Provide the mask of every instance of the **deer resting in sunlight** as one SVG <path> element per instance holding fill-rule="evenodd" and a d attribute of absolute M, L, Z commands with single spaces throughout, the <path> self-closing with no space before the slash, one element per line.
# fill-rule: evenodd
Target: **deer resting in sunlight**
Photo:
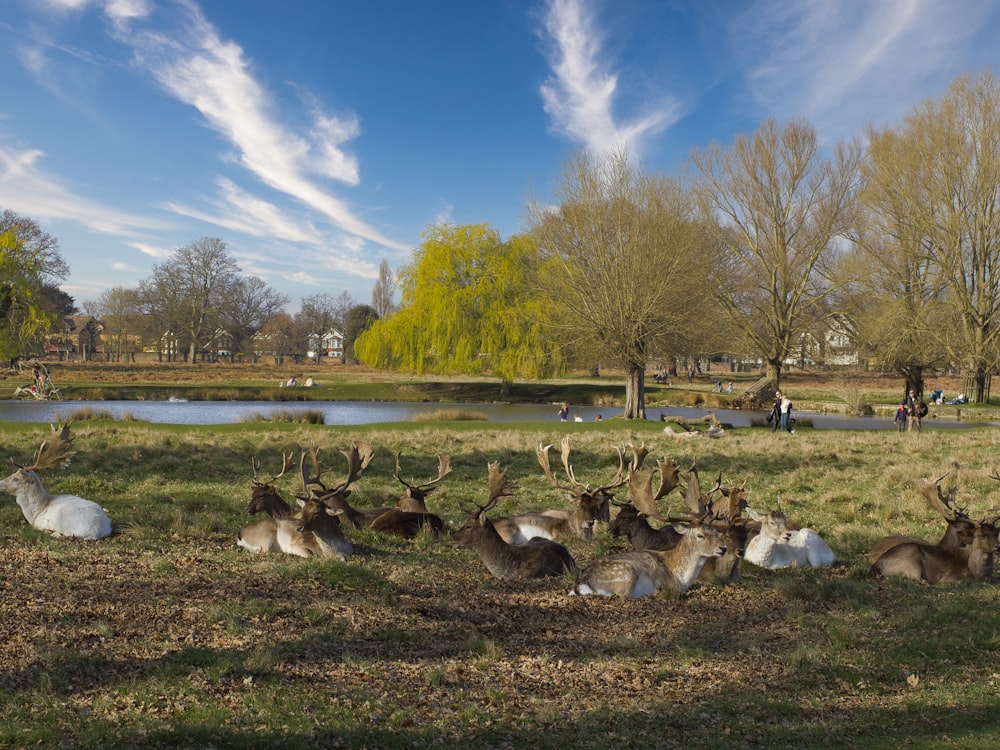
<path fill-rule="evenodd" d="M 247 506 L 247 515 L 253 515 L 264 512 L 268 517 L 251 523 L 243 527 L 238 534 L 237 545 L 252 552 L 261 554 L 285 552 L 296 554 L 295 549 L 306 549 L 296 542 L 301 535 L 295 531 L 295 522 L 293 510 L 289 504 L 282 499 L 274 484 L 277 479 L 281 478 L 292 465 L 292 454 L 283 454 L 281 471 L 266 481 L 262 481 L 259 476 L 260 463 L 256 456 L 251 457 L 253 476 L 251 482 L 251 499 Z"/>
<path fill-rule="evenodd" d="M 74 453 L 72 449 L 69 422 L 59 427 L 52 426 L 52 436 L 43 442 L 35 454 L 32 465 L 24 466 L 12 461 L 18 468 L 14 473 L 0 482 L 0 489 L 14 496 L 29 524 L 36 529 L 51 532 L 56 536 L 95 540 L 109 536 L 112 532 L 112 523 L 104 510 L 92 501 L 71 494 L 51 495 L 45 490 L 35 470 L 50 468 L 62 468 L 68 465 Z"/>
<path fill-rule="evenodd" d="M 820 567 L 832 565 L 835 561 L 835 554 L 822 538 L 813 530 L 807 528 L 791 529 L 786 516 L 779 505 L 778 509 L 762 514 L 748 508 L 747 512 L 754 521 L 760 524 L 760 531 L 748 541 L 744 555 L 747 562 L 768 569 L 776 569 L 795 566 L 800 567 Z"/>
<path fill-rule="evenodd" d="M 516 485 L 507 481 L 506 470 L 501 471 L 497 462 L 490 462 L 488 466 L 488 502 L 484 505 L 476 505 L 477 510 L 470 512 L 470 516 L 463 526 L 452 535 L 452 541 L 456 546 L 475 550 L 492 575 L 501 579 L 528 579 L 562 575 L 576 570 L 576 564 L 569 552 L 563 545 L 551 540 L 538 538 L 528 540 L 525 544 L 515 545 L 507 543 L 500 535 L 487 515 L 502 497 L 510 496 Z"/>
<path fill-rule="evenodd" d="M 570 595 L 626 596 L 636 598 L 653 594 L 666 587 L 678 593 L 686 591 L 694 584 L 708 559 L 725 553 L 726 549 L 721 534 L 708 524 L 695 523 L 690 525 L 675 523 L 675 529 L 682 536 L 677 545 L 669 550 L 638 550 L 601 557 L 594 560 L 579 573 Z"/>
<path fill-rule="evenodd" d="M 426 514 L 430 512 L 426 504 L 426 497 L 436 489 L 436 484 L 451 472 L 450 457 L 442 454 L 438 455 L 438 475 L 435 479 L 419 484 L 412 484 L 403 478 L 400 463 L 400 454 L 397 452 L 394 476 L 406 489 L 396 505 L 399 510 Z"/>
<path fill-rule="evenodd" d="M 377 531 L 412 539 L 422 528 L 428 528 L 437 533 L 445 528 L 442 519 L 431 513 L 404 511 L 396 507 L 384 507 L 362 510 L 354 508 L 346 499 L 351 493 L 350 486 L 357 481 L 374 456 L 371 446 L 366 443 L 354 443 L 350 449 L 341 451 L 348 462 L 348 474 L 346 479 L 331 487 L 326 487 L 320 480 L 321 473 L 316 449 L 310 451 L 312 467 L 315 474 L 310 474 L 303 458 L 301 469 L 304 490 L 311 497 L 321 502 L 331 510 L 339 513 L 339 519 L 343 525 L 353 528 L 370 528 Z M 320 490 L 310 490 L 311 485 L 318 485 Z"/>
<path fill-rule="evenodd" d="M 968 578 L 992 582 L 996 555 L 1000 546 L 996 524 L 999 519 L 995 518 L 991 521 L 984 520 L 975 524 L 971 543 L 965 547 L 944 547 L 917 541 L 904 542 L 891 547 L 872 564 L 869 572 L 874 576 L 899 576 L 932 584 L 946 582 L 952 582 Z"/>
<path fill-rule="evenodd" d="M 609 502 L 613 496 L 612 490 L 624 483 L 623 475 L 624 467 L 622 451 L 618 451 L 619 465 L 617 472 L 609 482 L 596 488 L 577 481 L 569 457 L 571 451 L 568 437 L 562 440 L 562 464 L 571 484 L 563 484 L 554 477 L 549 462 L 549 451 L 552 446 L 539 445 L 536 451 L 537 460 L 550 484 L 564 491 L 564 497 L 574 505 L 572 509 L 550 509 L 527 512 L 493 519 L 494 526 L 504 540 L 513 544 L 524 544 L 531 538 L 563 539 L 575 537 L 588 541 L 592 539 L 595 522 L 609 520 Z"/>
<path fill-rule="evenodd" d="M 352 543 L 344 536 L 339 519 L 339 511 L 328 508 L 322 501 L 312 499 L 299 502 L 301 509 L 295 531 L 301 534 L 312 556 L 325 557 L 334 557 L 344 561 L 354 552 Z"/>
<path fill-rule="evenodd" d="M 930 507 L 940 513 L 945 519 L 947 526 L 944 534 L 935 546 L 942 548 L 956 548 L 965 547 L 972 543 L 976 524 L 967 514 L 965 509 L 958 506 L 955 498 L 957 490 L 954 486 L 950 488 L 947 495 L 942 492 L 940 482 L 949 475 L 945 474 L 933 482 L 925 482 L 921 488 L 921 492 Z M 892 548 L 901 544 L 913 542 L 924 544 L 925 540 L 902 535 L 891 535 L 880 540 L 874 545 L 869 553 L 869 562 L 874 563 Z M 993 476 L 994 479 L 1000 479 L 1000 476 Z"/>

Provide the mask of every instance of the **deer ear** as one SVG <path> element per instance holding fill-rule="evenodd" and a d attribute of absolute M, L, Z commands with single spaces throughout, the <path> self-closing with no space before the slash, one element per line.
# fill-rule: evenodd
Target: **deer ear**
<path fill-rule="evenodd" d="M 762 520 L 761 516 L 758 512 L 751 508 L 747 507 L 746 510 L 751 519 L 758 522 Z"/>
<path fill-rule="evenodd" d="M 300 507 L 304 508 L 306 504 L 306 501 L 305 501 L 300 498 L 296 498 L 297 503 Z"/>

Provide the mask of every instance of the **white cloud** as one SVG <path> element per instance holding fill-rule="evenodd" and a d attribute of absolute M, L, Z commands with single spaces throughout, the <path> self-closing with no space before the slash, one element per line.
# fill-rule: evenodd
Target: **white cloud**
<path fill-rule="evenodd" d="M 584 0 L 550 0 L 545 20 L 545 29 L 554 45 L 548 57 L 554 73 L 541 88 L 544 109 L 551 119 L 555 130 L 595 151 L 601 152 L 626 143 L 635 150 L 641 150 L 644 138 L 657 134 L 678 120 L 682 108 L 677 101 L 668 97 L 660 99 L 660 106 L 623 123 L 617 122 L 613 111 L 619 83 L 618 75 L 611 72 L 609 63 L 602 59 L 602 38 L 589 3 Z"/>
<path fill-rule="evenodd" d="M 170 34 L 123 25 L 118 28 L 116 37 L 131 48 L 137 61 L 169 94 L 199 110 L 207 125 L 235 147 L 237 161 L 270 188 L 288 195 L 321 214 L 325 219 L 344 230 L 382 246 L 397 248 L 403 247 L 357 217 L 345 202 L 308 177 L 313 173 L 351 185 L 359 183 L 357 159 L 341 149 L 344 141 L 356 136 L 359 128 L 355 117 L 337 118 L 326 114 L 316 115 L 305 136 L 275 120 L 269 95 L 254 78 L 251 64 L 237 44 L 222 39 L 193 2 L 182 0 L 178 4 L 183 10 L 183 25 Z"/>
<path fill-rule="evenodd" d="M 990 49 L 995 47 L 997 40 L 997 5 L 970 0 L 941 3 L 931 0 L 884 0 L 880 2 L 830 2 L 815 0 L 789 3 L 784 0 L 756 0 L 735 17 L 729 30 L 729 45 L 746 67 L 750 90 L 762 109 L 778 118 L 806 117 L 822 132 L 837 138 L 859 133 L 868 122 L 894 123 L 922 99 L 939 97 L 955 75 L 978 72 L 985 59 L 992 68 Z M 988 36 L 974 41 L 978 33 Z"/>
<path fill-rule="evenodd" d="M 0 205 L 18 212 L 28 214 L 37 219 L 69 219 L 95 232 L 120 237 L 139 237 L 144 231 L 162 229 L 167 225 L 154 219 L 114 210 L 83 196 L 80 191 L 73 191 L 43 171 L 38 164 L 45 154 L 38 149 L 20 150 L 0 145 Z"/>

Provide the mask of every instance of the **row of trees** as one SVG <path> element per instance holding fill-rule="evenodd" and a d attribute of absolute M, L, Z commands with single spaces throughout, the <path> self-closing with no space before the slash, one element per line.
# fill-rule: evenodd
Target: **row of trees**
<path fill-rule="evenodd" d="M 975 403 L 989 399 L 990 376 L 1000 361 L 1000 90 L 992 74 L 957 79 L 940 101 L 921 104 L 896 128 L 869 128 L 864 137 L 824 148 L 809 123 L 765 121 L 757 132 L 693 152 L 685 175 L 676 178 L 642 172 L 625 149 L 599 156 L 582 152 L 567 162 L 555 189 L 555 204 L 530 201 L 527 233 L 504 242 L 488 226 L 430 228 L 410 264 L 400 270 L 402 305 L 396 315 L 379 321 L 355 344 L 359 358 L 372 365 L 417 371 L 491 372 L 503 380 L 550 375 L 566 363 L 613 362 L 626 370 L 626 417 L 645 417 L 643 374 L 651 361 L 724 353 L 759 357 L 775 385 L 803 337 L 832 327 L 849 331 L 860 354 L 903 376 L 906 387 L 921 392 L 926 368 L 961 365 L 967 373 L 966 394 Z"/>
<path fill-rule="evenodd" d="M 393 281 L 385 262 L 370 306 L 351 305 L 349 299 L 306 298 L 295 320 L 280 311 L 287 301 L 258 279 L 242 277 L 221 240 L 205 239 L 179 250 L 135 290 L 111 289 L 94 307 L 119 341 L 128 340 L 127 327 L 141 321 L 153 331 L 183 334 L 190 358 L 222 329 L 243 349 L 254 332 L 267 331 L 275 341 L 350 323 L 348 313 L 357 312 L 355 355 L 371 366 L 422 372 L 489 373 L 507 384 L 517 378 L 545 378 L 571 365 L 613 363 L 626 370 L 626 417 L 645 417 L 644 377 L 648 363 L 718 354 L 761 359 L 775 385 L 805 335 L 820 337 L 831 324 L 848 331 L 861 354 L 902 375 L 907 387 L 921 391 L 926 368 L 959 365 L 967 372 L 966 395 L 975 402 L 988 400 L 991 374 L 1000 362 L 1000 89 L 991 74 L 957 79 L 940 101 L 922 103 L 897 127 L 869 128 L 863 137 L 824 148 L 810 123 L 765 121 L 756 132 L 692 152 L 688 169 L 676 177 L 642 171 L 625 148 L 601 156 L 582 152 L 567 161 L 551 201 L 529 201 L 526 233 L 504 240 L 489 225 L 429 227 L 410 261 L 399 272 L 400 306 L 392 310 Z M 8 231 L 2 257 L 31 271 L 15 278 L 1 267 L 0 304 L 12 309 L 42 310 L 33 300 L 44 281 L 65 274 L 52 250 Z M 4 346 L 21 339 L 42 323 L 25 315 L 5 317 Z"/>
<path fill-rule="evenodd" d="M 106 357 L 119 361 L 134 355 L 138 348 L 156 348 L 163 358 L 193 362 L 224 350 L 227 357 L 256 356 L 255 335 L 264 334 L 268 353 L 280 359 L 287 357 L 297 360 L 305 356 L 309 345 L 334 328 L 344 334 L 345 355 L 350 356 L 353 339 L 379 315 L 374 306 L 358 304 L 346 290 L 336 299 L 325 293 L 302 298 L 300 311 L 293 316 L 284 312 L 289 300 L 257 277 L 241 275 L 240 268 L 222 239 L 204 238 L 176 250 L 166 262 L 154 266 L 150 277 L 134 288 L 116 286 L 105 291 L 98 299 L 83 302 L 83 312 L 102 322 Z M 74 299 L 59 290 L 57 283 L 69 274 L 56 240 L 41 230 L 35 221 L 5 209 L 0 215 L 0 356 L 8 360 L 40 351 L 47 336 L 60 329 L 63 320 L 77 310 Z M 382 315 L 391 311 L 393 279 L 387 263 L 383 262 L 378 283 Z"/>

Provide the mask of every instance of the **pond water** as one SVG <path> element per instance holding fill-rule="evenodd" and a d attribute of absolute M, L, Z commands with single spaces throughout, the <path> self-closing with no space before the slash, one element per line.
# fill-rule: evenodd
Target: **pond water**
<path fill-rule="evenodd" d="M 450 409 L 484 414 L 489 422 L 557 421 L 557 405 L 484 403 L 410 403 L 343 401 L 280 402 L 266 401 L 73 401 L 51 402 L 0 400 L 0 421 L 54 423 L 71 417 L 75 412 L 88 410 L 109 414 L 116 419 L 130 418 L 155 423 L 200 425 L 237 423 L 275 414 L 321 411 L 327 425 L 353 425 L 410 421 L 419 416 Z M 713 412 L 722 423 L 738 427 L 765 424 L 765 412 L 680 407 L 664 408 L 653 407 L 647 410 L 648 419 L 659 420 L 661 415 L 696 422 Z M 798 412 L 799 418 L 820 429 L 895 429 L 891 418 L 866 417 Z M 578 413 L 585 422 L 594 422 L 598 414 L 607 419 L 621 413 L 617 408 L 582 406 L 570 408 L 571 419 Z M 932 429 L 950 429 L 980 426 L 984 423 L 943 419 L 926 419 L 923 426 Z"/>

